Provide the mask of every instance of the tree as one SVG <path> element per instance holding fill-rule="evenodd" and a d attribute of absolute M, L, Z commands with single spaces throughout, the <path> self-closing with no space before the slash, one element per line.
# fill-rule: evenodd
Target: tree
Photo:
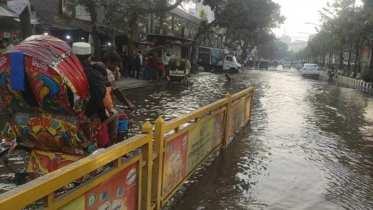
<path fill-rule="evenodd" d="M 321 13 L 323 24 L 321 30 L 319 30 L 315 38 L 309 42 L 307 48 L 301 52 L 296 54 L 296 56 L 311 57 L 315 58 L 315 57 L 320 56 L 324 59 L 323 64 L 325 61 L 325 55 L 329 54 L 329 64 L 331 60 L 330 58 L 336 53 L 339 54 L 339 68 L 343 70 L 344 58 L 343 60 L 344 52 L 348 52 L 348 61 L 346 74 L 351 70 L 351 66 L 352 58 L 355 57 L 355 66 L 353 70 L 355 74 L 360 72 L 360 61 L 359 63 L 360 49 L 367 44 L 373 35 L 372 30 L 373 25 L 372 0 L 364 0 L 364 7 L 357 7 L 354 0 L 335 0 L 334 3 L 326 5 L 329 7 L 323 9 Z"/>
<path fill-rule="evenodd" d="M 243 52 L 250 51 L 255 47 L 273 40 L 275 38 L 271 33 L 271 29 L 277 27 L 282 24 L 285 19 L 280 13 L 280 6 L 270 0 L 253 0 L 249 1 L 244 1 L 244 3 L 235 5 L 231 10 L 234 14 L 241 14 L 233 19 L 228 15 L 224 16 L 223 21 L 219 25 L 219 26 L 227 28 L 227 35 L 228 45 L 233 44 L 238 44 Z"/>
<path fill-rule="evenodd" d="M 290 53 L 287 48 L 287 45 L 284 43 L 278 40 L 273 40 L 269 42 L 261 45 L 258 48 L 258 54 L 259 58 L 262 58 L 270 60 L 274 60 L 289 59 L 290 57 Z"/>
<path fill-rule="evenodd" d="M 234 49 L 238 47 L 242 52 L 246 52 L 247 50 L 251 50 L 256 46 L 274 39 L 274 37 L 271 33 L 271 29 L 279 26 L 286 19 L 280 15 L 280 6 L 271 0 L 228 0 L 224 1 L 216 0 L 204 0 L 203 4 L 208 5 L 215 14 L 215 18 L 212 22 L 208 23 L 207 20 L 202 20 L 199 26 L 199 29 L 194 38 L 196 41 L 201 36 L 209 32 L 216 26 L 227 29 L 226 39 L 225 44 Z M 242 53 L 242 60 L 245 57 L 245 53 Z"/>

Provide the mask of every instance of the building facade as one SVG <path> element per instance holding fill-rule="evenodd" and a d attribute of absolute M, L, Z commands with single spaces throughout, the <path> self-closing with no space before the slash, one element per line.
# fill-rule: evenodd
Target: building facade
<path fill-rule="evenodd" d="M 36 34 L 48 34 L 59 38 L 69 43 L 80 41 L 89 41 L 91 30 L 90 16 L 86 9 L 79 5 L 75 4 L 76 0 L 31 0 L 31 6 L 32 10 L 36 15 L 38 19 L 38 24 L 34 26 Z M 184 3 L 178 7 L 168 12 L 148 14 L 145 19 L 139 21 L 138 30 L 135 34 L 134 41 L 140 41 L 145 40 L 147 34 L 157 34 L 175 36 L 193 40 L 198 30 L 198 26 L 200 22 L 200 13 L 203 9 L 207 15 L 208 21 L 212 21 L 214 17 L 214 13 L 208 7 L 198 3 L 188 2 L 190 3 Z M 101 47 L 103 51 L 107 50 L 114 40 L 110 35 L 101 35 L 100 38 L 102 45 Z M 219 30 L 208 39 L 214 41 L 215 47 L 222 45 L 222 38 L 219 37 Z M 123 35 L 120 42 L 121 45 L 125 45 L 127 37 Z M 204 45 L 208 45 L 207 38 L 204 37 L 199 40 Z M 99 20 L 103 18 L 103 13 L 99 13 Z"/>

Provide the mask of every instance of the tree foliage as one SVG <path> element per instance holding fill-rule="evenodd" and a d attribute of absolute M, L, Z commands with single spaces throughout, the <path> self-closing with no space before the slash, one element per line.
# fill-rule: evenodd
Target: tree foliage
<path fill-rule="evenodd" d="M 280 5 L 270 0 L 228 0 L 224 1 L 216 0 L 204 0 L 203 3 L 211 7 L 215 14 L 215 19 L 210 23 L 205 22 L 204 24 L 200 24 L 200 29 L 195 38 L 196 40 L 199 35 L 207 32 L 215 26 L 226 28 L 226 38 L 225 43 L 230 48 L 239 49 L 245 52 L 248 50 L 252 50 L 254 47 L 274 40 L 275 36 L 271 32 L 272 29 L 277 27 L 284 22 L 285 18 L 280 13 Z"/>
<path fill-rule="evenodd" d="M 258 57 L 270 60 L 274 60 L 289 59 L 290 57 L 290 53 L 286 44 L 278 40 L 272 40 L 268 42 L 259 46 L 258 49 Z"/>
<path fill-rule="evenodd" d="M 326 54 L 330 57 L 337 55 L 339 68 L 342 69 L 344 64 L 344 60 L 347 59 L 348 66 L 348 70 L 350 70 L 351 62 L 355 63 L 354 72 L 358 71 L 359 58 L 362 47 L 366 45 L 371 45 L 370 43 L 373 36 L 373 0 L 363 0 L 364 4 L 363 6 L 355 6 L 355 0 L 335 0 L 332 4 L 328 4 L 320 13 L 321 14 L 322 26 L 314 38 L 309 41 L 307 48 L 295 55 L 295 58 L 307 59 L 311 61 L 315 61 L 317 56 L 325 59 Z M 348 58 L 343 57 L 344 52 L 348 52 Z M 352 55 L 355 57 L 355 61 L 350 60 Z"/>

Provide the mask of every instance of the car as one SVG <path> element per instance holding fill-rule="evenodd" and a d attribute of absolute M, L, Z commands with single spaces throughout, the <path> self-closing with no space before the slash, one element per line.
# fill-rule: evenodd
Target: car
<path fill-rule="evenodd" d="M 267 71 L 270 66 L 270 62 L 268 61 L 260 61 L 259 66 L 259 70 L 263 69 L 264 67 Z"/>
<path fill-rule="evenodd" d="M 284 61 L 283 64 L 283 68 L 289 68 L 290 70 L 291 66 L 291 62 L 289 61 Z"/>
<path fill-rule="evenodd" d="M 306 77 L 310 76 L 308 77 L 314 77 L 319 78 L 320 73 L 320 69 L 318 65 L 317 64 L 309 63 L 305 63 L 302 69 L 301 70 L 301 75 Z"/>

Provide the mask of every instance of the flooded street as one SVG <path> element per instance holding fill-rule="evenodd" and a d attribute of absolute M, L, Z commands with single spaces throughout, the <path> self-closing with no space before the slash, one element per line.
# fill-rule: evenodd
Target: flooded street
<path fill-rule="evenodd" d="M 221 85 L 221 91 L 231 88 L 236 90 L 252 84 L 257 86 L 251 124 L 245 127 L 230 146 L 207 167 L 194 176 L 183 189 L 168 209 L 182 210 L 201 209 L 303 209 L 372 209 L 373 181 L 372 141 L 373 103 L 372 99 L 353 90 L 329 85 L 325 82 L 301 78 L 294 69 L 285 71 L 252 71 L 236 75 L 232 86 Z"/>
<path fill-rule="evenodd" d="M 260 71 L 255 70 L 251 71 L 247 70 L 232 76 L 233 80 L 229 84 L 223 75 L 203 72 L 192 78 L 193 87 L 186 91 L 183 87 L 166 88 L 161 87 L 127 90 L 126 94 L 139 108 L 133 119 L 143 122 L 147 120 L 153 122 L 160 115 L 169 120 L 196 109 L 224 97 L 226 92 L 235 93 L 253 84 L 257 85 L 251 123 L 243 128 L 231 145 L 206 167 L 198 171 L 177 195 L 166 209 L 172 210 L 279 209 L 373 209 L 373 138 L 373 99 L 354 90 L 330 85 L 323 81 L 302 78 L 296 70 Z M 0 166 L 1 174 L 5 173 L 4 168 Z"/>

